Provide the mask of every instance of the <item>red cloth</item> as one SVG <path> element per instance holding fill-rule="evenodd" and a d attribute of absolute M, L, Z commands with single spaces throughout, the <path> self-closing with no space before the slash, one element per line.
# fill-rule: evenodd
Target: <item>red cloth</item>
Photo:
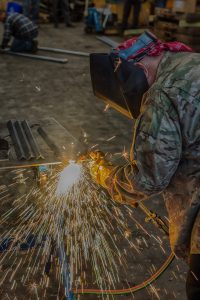
<path fill-rule="evenodd" d="M 175 42 L 163 42 L 158 39 L 157 40 L 157 44 L 153 43 L 148 46 L 141 49 L 137 52 L 132 55 L 129 56 L 128 59 L 133 59 L 138 55 L 142 53 L 147 50 L 147 55 L 150 56 L 159 56 L 163 51 L 180 52 L 193 52 L 192 48 L 188 46 L 183 43 L 177 41 Z M 122 50 L 126 49 L 130 47 L 137 41 L 137 37 L 134 37 L 120 44 L 119 45 L 116 49 L 117 50 Z"/>

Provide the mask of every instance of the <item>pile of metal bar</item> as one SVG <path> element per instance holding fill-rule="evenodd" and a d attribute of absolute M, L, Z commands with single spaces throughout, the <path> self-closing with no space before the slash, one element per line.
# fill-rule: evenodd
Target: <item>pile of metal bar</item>
<path fill-rule="evenodd" d="M 14 120 L 9 120 L 7 123 L 7 127 L 10 134 L 11 139 L 13 143 L 16 154 L 18 160 L 30 160 L 34 159 L 38 160 L 40 159 L 44 159 L 44 158 L 34 137 L 31 129 L 27 121 L 26 120 L 22 121 Z"/>

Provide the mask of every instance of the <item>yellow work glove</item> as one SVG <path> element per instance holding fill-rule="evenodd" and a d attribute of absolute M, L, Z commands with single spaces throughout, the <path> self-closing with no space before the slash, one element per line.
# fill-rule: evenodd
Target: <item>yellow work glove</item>
<path fill-rule="evenodd" d="M 114 167 L 113 167 L 111 163 L 106 160 L 105 157 L 104 153 L 100 151 L 96 151 L 88 153 L 89 157 L 89 164 L 88 162 L 89 171 L 93 180 L 97 183 L 103 187 L 107 189 L 109 187 L 106 185 L 106 181 L 113 170 Z"/>
<path fill-rule="evenodd" d="M 96 152 L 90 152 L 89 154 L 90 160 L 89 165 L 89 169 L 91 176 L 95 182 L 99 184 L 103 187 L 108 190 L 113 200 L 118 203 L 123 204 L 128 204 L 135 208 L 139 205 L 134 201 L 127 201 L 120 192 L 118 193 L 114 192 L 111 187 L 111 180 L 107 180 L 113 171 L 115 167 L 109 162 L 105 159 L 105 156 L 103 152 L 99 151 L 94 151 Z"/>
<path fill-rule="evenodd" d="M 137 207 L 138 204 L 134 201 L 127 201 L 120 192 L 121 191 L 117 192 L 115 188 L 113 190 L 113 178 L 110 177 L 111 173 L 113 173 L 116 168 L 116 167 L 106 160 L 105 155 L 103 152 L 99 151 L 93 151 L 83 155 L 79 157 L 79 158 L 78 162 L 83 163 L 85 162 L 92 178 L 94 182 L 95 182 L 103 187 L 109 191 L 109 193 L 114 201 L 121 204 L 128 204 L 132 206 L 133 207 Z"/>

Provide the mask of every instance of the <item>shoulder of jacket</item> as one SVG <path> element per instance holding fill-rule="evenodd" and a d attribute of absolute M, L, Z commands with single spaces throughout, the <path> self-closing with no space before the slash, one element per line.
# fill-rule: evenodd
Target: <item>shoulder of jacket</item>
<path fill-rule="evenodd" d="M 148 90 L 144 95 L 143 98 L 142 103 L 142 107 L 153 106 L 154 106 L 160 109 L 164 110 L 168 109 L 171 104 L 170 99 L 170 95 L 167 90 L 162 86 L 158 84 L 155 82 Z"/>

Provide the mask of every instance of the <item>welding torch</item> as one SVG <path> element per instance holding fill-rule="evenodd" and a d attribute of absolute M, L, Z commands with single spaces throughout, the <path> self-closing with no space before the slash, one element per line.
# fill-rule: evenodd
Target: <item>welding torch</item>
<path fill-rule="evenodd" d="M 80 156 L 78 160 L 78 163 L 83 163 L 89 170 L 91 176 L 94 181 L 103 187 L 103 188 L 108 189 L 108 185 L 106 181 L 109 177 L 111 173 L 114 169 L 114 167 L 112 163 L 106 160 L 105 155 L 103 152 L 99 151 L 92 151 L 87 153 Z M 150 222 L 162 231 L 165 235 L 169 236 L 169 230 L 167 224 L 163 221 L 161 217 L 147 208 L 143 203 L 144 202 L 137 202 L 133 201 L 132 203 L 124 203 L 130 206 L 135 208 L 139 207 L 145 214 L 146 216 L 145 220 L 146 222 Z M 120 202 L 116 195 L 113 200 L 117 202 Z"/>

